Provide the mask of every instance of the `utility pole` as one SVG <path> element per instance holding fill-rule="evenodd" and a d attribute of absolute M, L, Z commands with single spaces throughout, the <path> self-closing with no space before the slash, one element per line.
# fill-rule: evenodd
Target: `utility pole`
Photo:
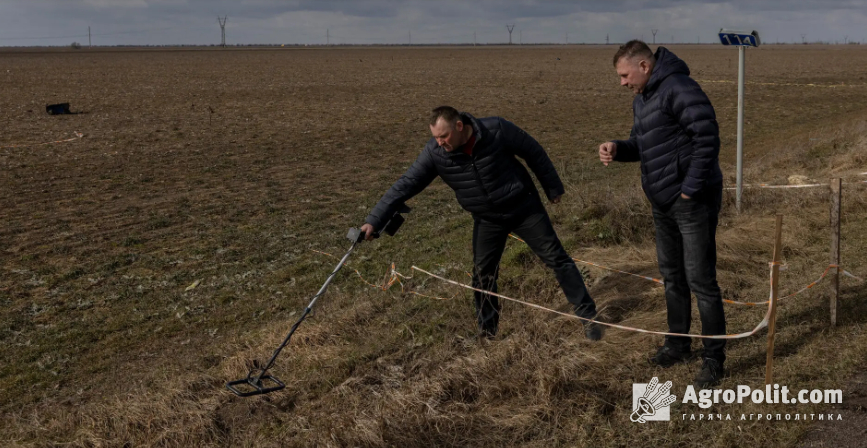
<path fill-rule="evenodd" d="M 566 44 L 568 45 L 569 42 L 568 33 L 567 31 L 565 35 L 566 39 Z"/>
<path fill-rule="evenodd" d="M 802 44 L 806 44 L 805 37 L 806 37 L 806 33 L 802 33 L 801 35 L 802 39 Z"/>
<path fill-rule="evenodd" d="M 89 47 L 92 48 L 91 35 L 91 28 L 92 27 L 88 26 L 88 37 Z"/>
<path fill-rule="evenodd" d="M 606 34 L 606 45 L 610 44 L 609 43 L 609 34 Z"/>
<path fill-rule="evenodd" d="M 475 48 L 476 45 L 476 33 L 474 30 L 474 37 L 473 44 Z"/>
<path fill-rule="evenodd" d="M 844 44 L 848 44 L 848 35 L 844 35 Z"/>
<path fill-rule="evenodd" d="M 329 46 L 330 44 L 330 29 L 327 29 L 326 32 L 326 46 Z"/>
<path fill-rule="evenodd" d="M 224 47 L 226 46 L 225 33 L 225 27 L 227 20 L 227 16 L 222 17 L 221 19 L 218 15 L 218 23 L 220 24 L 221 30 L 221 46 Z"/>
<path fill-rule="evenodd" d="M 658 31 L 658 29 L 653 29 L 651 30 L 653 37 L 653 43 L 655 46 L 655 37 Z"/>
<path fill-rule="evenodd" d="M 409 45 L 412 45 L 411 31 L 409 31 Z"/>
<path fill-rule="evenodd" d="M 519 42 L 522 46 L 523 42 L 522 35 L 522 30 L 519 30 Z"/>
<path fill-rule="evenodd" d="M 736 46 L 738 50 L 739 65 L 738 72 L 738 99 L 737 122 L 737 145 L 736 204 L 739 214 L 741 210 L 743 183 L 743 139 L 744 117 L 744 97 L 745 75 L 745 50 L 747 46 L 752 47 L 758 47 L 761 43 L 757 31 L 748 32 L 720 29 L 719 36 L 721 44 L 728 46 Z"/>
<path fill-rule="evenodd" d="M 515 26 L 515 24 L 507 24 L 506 27 L 508 31 L 509 35 L 509 45 L 512 45 L 512 33 Z"/>

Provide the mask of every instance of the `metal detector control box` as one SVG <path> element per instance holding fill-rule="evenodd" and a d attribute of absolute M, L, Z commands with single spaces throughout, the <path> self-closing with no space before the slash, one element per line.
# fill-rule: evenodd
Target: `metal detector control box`
<path fill-rule="evenodd" d="M 724 28 L 719 30 L 719 38 L 722 45 L 729 46 L 742 46 L 757 47 L 761 44 L 759 34 L 756 30 L 748 31 L 725 29 Z"/>
<path fill-rule="evenodd" d="M 383 231 L 390 236 L 394 236 L 399 229 L 405 221 L 401 213 L 409 213 L 411 210 L 409 206 L 403 205 L 399 210 L 395 212 L 389 220 L 384 227 Z"/>

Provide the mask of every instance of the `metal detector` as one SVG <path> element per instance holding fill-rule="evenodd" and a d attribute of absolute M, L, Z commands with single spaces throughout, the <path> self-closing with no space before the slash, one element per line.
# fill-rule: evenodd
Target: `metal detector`
<path fill-rule="evenodd" d="M 288 334 L 272 355 L 270 359 L 264 367 L 253 367 L 245 378 L 226 383 L 226 387 L 237 396 L 244 397 L 265 394 L 285 388 L 285 384 L 274 376 L 266 374 L 273 364 L 282 350 L 288 345 L 290 339 L 298 327 L 310 313 L 318 298 L 323 295 L 332 280 L 345 263 L 356 246 L 365 239 L 365 233 L 359 229 L 350 228 L 347 237 L 353 243 L 328 277 L 320 289 L 314 296 L 298 320 L 291 328 Z M 405 220 L 400 213 L 409 213 L 411 209 L 404 205 L 394 213 L 382 230 L 389 235 L 393 237 Z M 380 232 L 374 232 L 373 237 L 378 238 Z M 258 366 L 258 362 L 253 365 Z"/>

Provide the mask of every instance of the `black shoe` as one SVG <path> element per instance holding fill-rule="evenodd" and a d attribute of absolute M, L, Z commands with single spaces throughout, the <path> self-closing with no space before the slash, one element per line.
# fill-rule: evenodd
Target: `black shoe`
<path fill-rule="evenodd" d="M 479 332 L 478 330 L 477 337 L 480 339 L 485 339 L 490 340 L 494 339 L 498 331 L 497 325 L 490 327 L 480 327 Z"/>
<path fill-rule="evenodd" d="M 658 349 L 655 355 L 649 358 L 649 362 L 654 365 L 666 368 L 676 365 L 676 364 L 688 362 L 692 356 L 691 351 L 678 351 L 666 345 L 664 345 Z"/>
<path fill-rule="evenodd" d="M 723 364 L 719 361 L 713 358 L 704 358 L 701 369 L 695 378 L 695 384 L 698 388 L 703 389 L 718 385 L 721 381 L 724 375 L 724 371 Z"/>
<path fill-rule="evenodd" d="M 593 341 L 598 341 L 602 339 L 603 333 L 603 326 L 597 323 L 593 322 L 584 322 L 584 328 L 585 336 L 588 340 Z"/>

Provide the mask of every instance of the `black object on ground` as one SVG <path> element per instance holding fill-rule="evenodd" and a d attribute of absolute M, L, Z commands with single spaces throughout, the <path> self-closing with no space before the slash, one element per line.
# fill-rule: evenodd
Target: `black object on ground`
<path fill-rule="evenodd" d="M 70 110 L 70 103 L 59 103 L 57 104 L 46 105 L 46 112 L 50 115 L 73 114 Z"/>

